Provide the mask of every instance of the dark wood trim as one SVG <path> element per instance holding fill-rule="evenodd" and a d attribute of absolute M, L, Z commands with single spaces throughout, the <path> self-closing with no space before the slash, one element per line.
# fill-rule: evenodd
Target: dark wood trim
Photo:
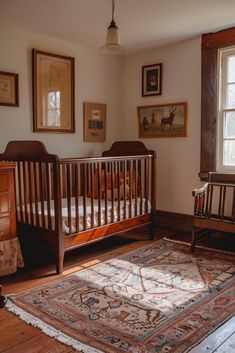
<path fill-rule="evenodd" d="M 235 27 L 233 27 L 216 32 L 213 33 L 209 33 L 202 35 L 202 49 L 221 48 L 234 45 L 235 41 Z"/>
<path fill-rule="evenodd" d="M 156 210 L 155 213 L 154 222 L 156 229 L 160 228 L 186 233 L 191 233 L 193 228 L 193 216 L 191 215 L 184 214 L 165 211 Z"/>
<path fill-rule="evenodd" d="M 202 180 L 206 180 L 205 175 L 210 171 L 216 171 L 216 126 L 218 103 L 217 98 L 218 82 L 218 49 L 221 48 L 235 45 L 235 27 L 214 33 L 210 33 L 202 35 L 201 56 L 202 71 L 201 92 L 201 154 L 200 171 L 199 175 Z M 220 173 L 220 181 L 226 182 L 231 177 L 227 177 L 228 174 Z"/>
<path fill-rule="evenodd" d="M 225 182 L 229 184 L 231 183 L 235 183 L 235 174 L 231 173 L 226 173 L 216 172 L 218 173 L 213 173 L 213 178 L 212 176 L 211 181 L 216 182 L 223 183 Z M 209 176 L 208 172 L 201 172 L 200 171 L 199 176 L 202 181 L 207 181 L 209 180 L 208 176 Z"/>

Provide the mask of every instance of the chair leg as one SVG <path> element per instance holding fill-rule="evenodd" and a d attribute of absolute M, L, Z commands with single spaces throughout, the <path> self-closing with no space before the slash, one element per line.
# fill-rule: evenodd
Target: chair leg
<path fill-rule="evenodd" d="M 2 285 L 0 285 L 0 309 L 4 307 L 6 303 L 6 298 L 1 294 L 2 292 Z"/>
<path fill-rule="evenodd" d="M 192 232 L 191 247 L 191 252 L 194 252 L 195 248 L 196 240 L 196 228 L 194 227 Z"/>

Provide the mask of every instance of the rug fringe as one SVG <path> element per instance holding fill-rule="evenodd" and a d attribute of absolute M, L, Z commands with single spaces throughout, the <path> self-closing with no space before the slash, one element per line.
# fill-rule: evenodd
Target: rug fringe
<path fill-rule="evenodd" d="M 221 253 L 235 255 L 235 253 L 230 251 L 221 250 L 221 249 L 212 248 L 201 245 L 196 245 L 195 248 L 196 249 L 198 248 L 208 250 L 214 252 L 219 252 Z M 190 243 L 183 241 L 172 239 L 165 237 L 163 237 L 163 240 L 174 243 L 186 245 L 190 247 L 191 245 Z"/>
<path fill-rule="evenodd" d="M 45 323 L 41 320 L 30 314 L 25 311 L 11 302 L 9 298 L 7 298 L 7 302 L 5 308 L 9 311 L 20 317 L 23 321 L 39 329 L 48 336 L 54 338 L 58 341 L 68 346 L 69 346 L 82 353 L 103 353 L 102 351 L 98 350 L 80 342 L 65 334 L 49 325 Z"/>

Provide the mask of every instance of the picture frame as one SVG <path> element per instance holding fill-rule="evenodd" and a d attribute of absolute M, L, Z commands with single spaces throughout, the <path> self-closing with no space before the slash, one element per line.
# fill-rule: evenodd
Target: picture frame
<path fill-rule="evenodd" d="M 171 103 L 155 105 L 142 106 L 138 106 L 137 109 L 138 124 L 139 138 L 149 138 L 178 137 L 187 137 L 187 121 L 188 107 L 187 102 L 178 102 L 176 103 Z"/>
<path fill-rule="evenodd" d="M 106 136 L 106 104 L 100 103 L 98 103 L 84 102 L 84 141 L 87 142 L 105 142 Z"/>
<path fill-rule="evenodd" d="M 33 59 L 33 132 L 50 132 L 73 133 L 75 130 L 74 103 L 74 58 L 67 56 L 51 53 L 36 49 L 32 49 Z"/>
<path fill-rule="evenodd" d="M 0 105 L 5 106 L 19 107 L 19 83 L 18 74 L 16 73 L 12 73 L 8 72 L 0 71 Z"/>
<path fill-rule="evenodd" d="M 142 96 L 145 97 L 150 96 L 161 95 L 162 93 L 162 65 L 163 64 L 159 63 L 158 64 L 154 64 L 145 66 L 142 66 Z"/>

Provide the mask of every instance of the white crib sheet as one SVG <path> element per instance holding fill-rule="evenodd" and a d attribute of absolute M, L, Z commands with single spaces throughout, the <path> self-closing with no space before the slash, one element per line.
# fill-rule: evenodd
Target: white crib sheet
<path fill-rule="evenodd" d="M 71 200 L 71 229 L 69 229 L 68 219 L 68 215 L 67 198 L 62 198 L 62 228 L 64 233 L 67 234 L 76 233 L 76 213 L 75 198 L 73 197 L 69 200 Z M 131 213 L 130 217 L 129 217 L 130 207 L 129 208 L 130 201 L 126 199 L 126 218 L 128 218 L 135 217 L 135 209 L 137 209 L 136 216 L 139 216 L 141 213 L 141 198 L 131 200 Z M 78 199 L 79 231 L 84 231 L 84 206 L 83 208 L 84 200 L 81 196 Z M 94 211 L 93 212 L 93 228 L 99 227 L 99 204 L 97 199 L 94 199 L 93 202 Z M 91 199 L 86 197 L 86 229 L 91 229 Z M 100 202 L 100 225 L 105 225 L 105 200 L 101 199 Z M 114 201 L 113 208 L 113 222 L 117 222 L 119 220 L 118 201 Z M 107 224 L 112 223 L 112 202 L 108 200 L 107 205 L 108 210 L 107 215 Z M 51 200 L 50 205 L 50 209 L 52 228 L 53 230 L 55 228 L 54 213 L 54 200 Z M 124 220 L 124 214 L 125 204 L 122 199 L 120 202 L 120 220 Z M 36 225 L 36 211 L 35 202 L 32 205 L 33 220 L 30 220 L 30 223 Z M 47 203 L 48 202 L 44 201 L 44 208 L 45 222 L 47 228 L 48 226 L 48 216 Z M 39 201 L 38 206 L 39 222 L 42 227 L 42 219 L 41 204 Z M 146 213 L 145 210 L 146 204 L 145 199 L 142 199 L 142 214 Z M 147 205 L 148 213 L 151 212 L 151 205 L 148 200 Z M 27 204 L 28 217 L 30 217 L 30 206 L 31 205 Z M 23 219 L 25 219 L 25 208 L 23 204 L 22 208 L 23 214 Z M 21 219 L 20 214 L 20 209 L 21 208 L 17 207 L 18 215 L 18 219 Z"/>

